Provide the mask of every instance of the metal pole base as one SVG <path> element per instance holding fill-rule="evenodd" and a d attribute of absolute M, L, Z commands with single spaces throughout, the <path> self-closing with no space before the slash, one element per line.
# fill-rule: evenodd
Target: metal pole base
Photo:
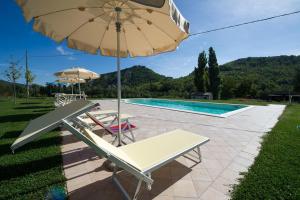
<path fill-rule="evenodd" d="M 104 166 L 107 171 L 113 172 L 116 170 L 114 169 L 118 169 L 115 171 L 121 171 L 122 169 L 116 166 L 117 165 L 109 160 L 106 160 L 103 165 L 104 165 Z"/>

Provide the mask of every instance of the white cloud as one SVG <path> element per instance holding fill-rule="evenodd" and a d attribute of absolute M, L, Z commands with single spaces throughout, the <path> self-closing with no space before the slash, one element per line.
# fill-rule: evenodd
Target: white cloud
<path fill-rule="evenodd" d="M 289 51 L 288 51 L 287 55 L 300 55 L 300 49 L 293 49 Z"/>
<path fill-rule="evenodd" d="M 63 46 L 59 46 L 55 48 L 57 49 L 56 50 L 62 55 L 67 56 L 68 59 L 71 60 L 76 60 L 76 59 L 73 55 L 72 57 L 73 53 L 68 51 L 63 48 Z"/>

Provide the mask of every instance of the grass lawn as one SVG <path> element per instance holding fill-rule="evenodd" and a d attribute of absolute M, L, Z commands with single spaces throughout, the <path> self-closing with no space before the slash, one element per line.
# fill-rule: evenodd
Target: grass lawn
<path fill-rule="evenodd" d="M 31 99 L 27 104 L 25 100 L 19 100 L 15 106 L 12 101 L 5 99 L 0 99 L 0 175 L 0 199 L 28 199 L 32 200 L 45 198 L 50 190 L 62 191 L 65 187 L 65 180 L 62 168 L 62 158 L 60 152 L 61 137 L 59 137 L 58 131 L 47 134 L 37 140 L 26 145 L 16 150 L 15 154 L 12 154 L 10 150 L 10 146 L 26 126 L 29 120 L 33 119 L 53 109 L 53 100 L 49 99 Z"/>
<path fill-rule="evenodd" d="M 239 185 L 235 186 L 232 195 L 232 200 L 257 199 L 300 199 L 300 127 L 296 127 L 300 125 L 300 106 L 298 103 L 293 105 L 289 105 L 281 117 L 280 120 L 270 133 L 265 136 L 262 144 L 262 148 L 254 163 L 241 181 Z"/>

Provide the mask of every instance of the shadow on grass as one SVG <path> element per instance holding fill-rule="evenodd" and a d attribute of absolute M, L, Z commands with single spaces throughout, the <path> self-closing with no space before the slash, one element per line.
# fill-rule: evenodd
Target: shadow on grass
<path fill-rule="evenodd" d="M 0 116 L 0 123 L 11 122 L 16 122 L 29 121 L 34 119 L 46 113 L 40 112 L 42 113 L 30 114 L 20 114 L 12 115 Z"/>
<path fill-rule="evenodd" d="M 17 130 L 19 131 L 9 131 L 4 133 L 0 138 L 1 139 L 7 139 L 16 138 L 21 134 L 22 130 Z"/>
<path fill-rule="evenodd" d="M 41 104 L 41 102 L 23 102 L 19 104 L 27 105 L 36 104 Z"/>
<path fill-rule="evenodd" d="M 1 199 L 10 199 L 19 200 L 28 199 L 32 199 L 32 194 L 35 194 L 33 195 L 38 197 L 36 198 L 37 200 L 40 196 L 40 199 L 47 199 L 45 196 L 48 194 L 51 189 L 59 189 L 61 188 L 64 192 L 65 190 L 65 188 L 63 186 L 65 182 L 65 180 L 64 178 L 60 178 L 62 179 L 51 181 L 50 183 L 46 183 L 35 185 L 33 186 L 35 187 L 29 186 L 25 188 L 27 189 L 19 190 L 18 189 L 14 190 L 15 191 L 10 190 L 4 194 L 2 194 Z"/>
<path fill-rule="evenodd" d="M 52 146 L 55 144 L 59 144 L 61 142 L 61 138 L 58 136 L 56 137 L 52 137 L 38 140 L 30 143 L 24 146 L 17 149 L 15 153 L 20 153 L 18 152 L 26 151 L 34 149 L 43 148 L 47 147 Z M 6 154 L 12 154 L 10 147 L 11 147 L 12 143 L 7 143 L 9 144 L 4 144 L 0 145 L 0 156 L 2 156 Z"/>
<path fill-rule="evenodd" d="M 53 109 L 44 109 L 42 110 L 34 110 L 33 112 L 35 113 L 40 112 L 47 113 L 51 111 L 53 111 Z"/>
<path fill-rule="evenodd" d="M 28 106 L 16 107 L 13 109 L 47 109 L 48 108 L 49 109 L 54 107 L 49 105 L 45 105 L 43 106 Z"/>
<path fill-rule="evenodd" d="M 0 180 L 5 180 L 22 176 L 40 171 L 47 170 L 58 166 L 58 163 L 62 162 L 61 161 L 61 155 L 54 155 L 56 156 L 52 156 L 45 158 L 41 159 L 23 163 L 14 164 L 12 165 L 0 166 L 0 172 L 1 170 L 0 176 Z"/>

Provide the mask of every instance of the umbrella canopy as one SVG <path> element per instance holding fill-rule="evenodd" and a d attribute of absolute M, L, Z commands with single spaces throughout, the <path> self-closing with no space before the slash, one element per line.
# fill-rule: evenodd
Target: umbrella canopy
<path fill-rule="evenodd" d="M 86 79 L 96 79 L 100 77 L 100 75 L 96 73 L 86 69 L 77 67 L 78 68 L 72 68 L 57 72 L 54 75 L 60 78 L 65 78 L 70 80 L 75 79 L 75 80 Z"/>
<path fill-rule="evenodd" d="M 60 78 L 67 79 L 76 79 L 78 80 L 79 94 L 81 94 L 80 81 L 80 79 L 96 79 L 100 77 L 100 75 L 96 73 L 89 70 L 83 68 L 75 67 L 76 68 L 72 68 L 57 72 L 54 75 Z"/>
<path fill-rule="evenodd" d="M 34 30 L 47 36 L 58 42 L 66 40 L 69 47 L 89 52 L 95 54 L 99 52 L 103 55 L 117 57 L 118 87 L 118 116 L 120 116 L 121 84 L 120 61 L 120 57 L 150 56 L 164 52 L 175 50 L 182 40 L 188 37 L 189 31 L 189 24 L 181 14 L 172 0 L 71 0 L 16 0 L 22 10 L 27 21 L 34 20 Z M 118 117 L 119 131 L 118 143 L 121 145 L 120 136 L 121 128 L 120 117 Z"/>
<path fill-rule="evenodd" d="M 85 79 L 71 78 L 64 78 L 56 80 L 56 82 L 61 83 L 73 83 L 71 84 L 76 83 L 85 83 L 86 82 Z"/>
<path fill-rule="evenodd" d="M 117 20 L 116 8 L 120 8 L 120 22 L 122 25 L 120 37 L 120 57 L 135 56 L 147 56 L 173 50 L 178 46 L 180 42 L 188 36 L 189 24 L 179 12 L 172 0 L 157 1 L 143 0 L 137 0 L 133 1 L 125 0 L 74 0 L 70 1 L 56 0 L 17 0 L 18 4 L 22 7 L 27 22 L 34 18 L 34 30 L 42 33 L 58 42 L 62 42 L 65 38 L 69 47 L 86 51 L 95 54 L 100 50 L 101 55 L 112 56 L 117 56 L 117 34 L 115 24 Z M 144 5 L 153 5 L 154 7 Z"/>

